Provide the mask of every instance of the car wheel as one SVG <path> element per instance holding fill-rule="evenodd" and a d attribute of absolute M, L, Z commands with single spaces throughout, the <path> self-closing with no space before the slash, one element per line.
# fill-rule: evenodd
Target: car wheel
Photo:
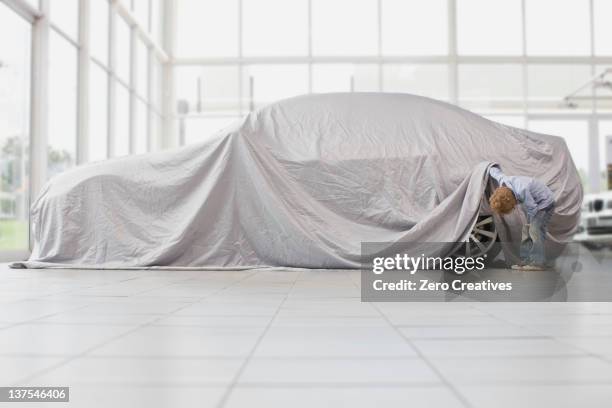
<path fill-rule="evenodd" d="M 467 241 L 460 243 L 453 254 L 454 256 L 469 257 L 474 258 L 486 255 L 487 261 L 492 261 L 500 251 L 500 245 L 496 245 L 498 235 L 493 217 L 490 215 L 482 215 L 478 217 L 477 221 L 469 235 Z"/>

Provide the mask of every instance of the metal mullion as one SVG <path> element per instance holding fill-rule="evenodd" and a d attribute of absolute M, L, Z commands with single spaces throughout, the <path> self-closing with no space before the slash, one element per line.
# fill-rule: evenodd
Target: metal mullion
<path fill-rule="evenodd" d="M 457 46 L 457 9 L 456 0 L 447 0 L 448 14 L 448 55 L 449 63 L 448 61 L 449 68 L 448 72 L 449 98 L 452 104 L 458 104 L 459 95 L 458 94 L 458 69 Z"/>
<path fill-rule="evenodd" d="M 137 47 L 137 39 L 136 30 L 132 27 L 130 27 L 130 69 L 129 88 L 128 86 L 129 94 L 129 153 L 133 155 L 136 151 L 136 144 L 137 128 L 138 124 L 136 120 L 137 104 L 137 94 L 136 90 L 137 74 L 137 69 L 138 65 L 136 49 Z"/>
<path fill-rule="evenodd" d="M 26 1 L 24 0 L 1 0 L 4 4 L 30 23 L 34 23 L 37 19 L 42 17 L 44 15 L 42 13 Z"/>
<path fill-rule="evenodd" d="M 40 0 L 41 17 L 36 20 L 33 26 L 32 38 L 31 79 L 31 97 L 30 142 L 30 204 L 34 202 L 46 181 L 47 168 L 48 122 L 48 104 L 49 96 L 48 92 L 49 76 L 49 45 L 50 27 L 48 15 L 49 7 L 49 0 Z"/>
<path fill-rule="evenodd" d="M 528 102 L 529 104 L 528 93 L 529 88 L 528 85 L 528 75 L 527 52 L 527 45 L 526 22 L 526 0 L 521 0 L 521 30 L 522 36 L 521 40 L 522 54 L 521 56 L 523 60 L 521 63 L 521 67 L 523 76 L 522 81 L 523 107 L 523 116 L 524 128 L 528 128 L 528 121 L 527 117 L 528 111 Z"/>
<path fill-rule="evenodd" d="M 129 92 L 131 88 L 130 86 L 130 82 L 129 81 L 127 82 L 122 78 L 118 76 L 117 76 L 116 72 L 113 72 L 113 76 L 116 82 L 121 85 L 125 87 Z"/>
<path fill-rule="evenodd" d="M 161 26 L 163 39 L 163 45 L 167 51 L 171 59 L 166 61 L 160 60 L 161 64 L 161 69 L 160 78 L 162 83 L 161 108 L 163 112 L 162 119 L 162 147 L 169 147 L 173 145 L 176 138 L 174 125 L 172 116 L 174 107 L 173 106 L 175 101 L 174 80 L 173 76 L 174 72 L 174 65 L 171 63 L 174 58 L 175 41 L 176 11 L 177 3 L 173 0 L 168 0 L 161 3 L 164 8 L 162 14 Z"/>
<path fill-rule="evenodd" d="M 242 51 L 243 44 L 242 40 L 243 30 L 243 5 L 242 0 L 238 0 L 238 13 L 237 17 L 238 21 L 238 60 L 241 61 L 243 60 L 243 49 Z M 244 66 L 242 62 L 238 62 L 238 84 L 239 96 L 238 94 L 239 102 L 239 114 L 242 115 L 243 113 L 243 102 L 244 92 L 243 88 L 244 84 L 243 82 L 244 72 Z"/>
<path fill-rule="evenodd" d="M 147 46 L 147 88 L 146 92 L 147 96 L 147 101 L 145 102 L 147 119 L 146 123 L 147 123 L 146 135 L 147 139 L 147 152 L 152 151 L 153 144 L 152 135 L 153 123 L 152 108 L 154 81 L 153 74 L 153 70 L 154 58 L 153 51 Z M 151 7 L 151 2 L 149 0 L 149 11 Z"/>
<path fill-rule="evenodd" d="M 46 182 L 48 157 L 47 149 L 48 141 L 48 119 L 49 47 L 50 26 L 48 17 L 49 5 L 48 0 L 40 0 L 40 15 L 34 22 L 32 26 L 31 45 L 32 49 L 31 54 L 30 89 L 29 163 L 30 179 L 28 187 L 28 209 L 34 203 Z M 33 240 L 30 218 L 28 216 L 28 253 L 32 250 Z"/>
<path fill-rule="evenodd" d="M 140 36 L 144 39 L 144 42 L 155 50 L 161 60 L 165 62 L 169 60 L 169 55 L 158 43 L 155 39 L 151 37 L 146 29 L 142 25 L 127 6 L 123 2 L 116 0 L 111 0 L 111 5 L 113 5 L 118 14 L 122 16 L 129 26 L 138 31 Z"/>
<path fill-rule="evenodd" d="M 77 49 L 81 47 L 79 41 L 74 39 L 60 28 L 58 26 L 51 22 L 50 24 L 50 28 Z"/>
<path fill-rule="evenodd" d="M 111 4 L 109 8 L 109 13 L 108 17 L 109 21 L 108 40 L 108 62 L 107 107 L 107 157 L 115 157 L 116 153 L 116 133 L 115 129 L 117 115 L 116 114 L 115 106 L 116 92 L 116 81 L 117 79 L 115 74 L 116 64 L 116 24 L 117 14 Z"/>
<path fill-rule="evenodd" d="M 377 46 L 377 55 L 380 60 L 382 60 L 383 53 L 382 52 L 382 40 L 383 42 L 382 33 L 382 0 L 377 0 L 377 33 L 378 37 Z M 382 92 L 383 88 L 383 66 L 382 62 L 378 62 L 377 66 L 378 70 L 377 85 L 379 91 Z"/>
<path fill-rule="evenodd" d="M 313 66 L 312 59 L 313 55 L 312 46 L 312 0 L 308 0 L 307 5 L 308 10 L 307 11 L 308 14 L 307 19 L 307 34 L 308 60 L 309 58 L 308 65 L 308 89 L 309 95 L 313 90 Z"/>
<path fill-rule="evenodd" d="M 107 73 L 107 74 L 112 75 L 112 73 L 110 69 L 106 64 L 90 54 L 90 61 L 96 65 L 98 67 Z"/>
<path fill-rule="evenodd" d="M 77 104 L 77 134 L 76 147 L 77 145 L 76 160 L 77 164 L 82 164 L 88 162 L 89 150 L 89 140 L 90 136 L 89 127 L 89 78 L 90 72 L 89 68 L 90 58 L 90 43 L 89 20 L 90 0 L 80 0 L 79 7 L 79 26 L 78 31 L 80 47 L 78 53 Z"/>
<path fill-rule="evenodd" d="M 153 14 L 152 12 L 153 2 L 152 0 L 148 0 L 148 11 L 147 22 L 148 26 L 147 28 L 149 33 L 152 34 L 153 30 L 152 16 Z"/>
<path fill-rule="evenodd" d="M 592 193 L 600 191 L 601 180 L 600 173 L 599 137 L 599 130 L 598 121 L 596 118 L 598 104 L 596 99 L 597 93 L 595 87 L 592 85 L 591 90 L 592 103 L 591 108 L 591 114 L 588 125 L 589 151 L 589 178 L 590 192 Z M 589 0 L 589 13 L 590 35 L 590 56 L 594 62 L 595 53 L 595 40 L 594 0 Z M 595 63 L 591 63 L 591 75 L 596 75 L 596 70 Z"/>
<path fill-rule="evenodd" d="M 417 63 L 450 64 L 453 60 L 459 64 L 519 64 L 523 63 L 547 65 L 570 64 L 612 64 L 612 56 L 578 56 L 574 57 L 568 56 L 476 56 L 464 56 L 458 55 L 454 58 L 450 56 L 423 55 L 419 56 L 406 55 L 402 56 L 356 56 L 300 56 L 286 57 L 268 56 L 246 57 L 233 57 L 175 58 L 171 64 L 179 66 L 200 65 L 277 64 L 306 64 L 310 63 L 321 64 L 351 63 L 355 64 L 398 63 Z"/>

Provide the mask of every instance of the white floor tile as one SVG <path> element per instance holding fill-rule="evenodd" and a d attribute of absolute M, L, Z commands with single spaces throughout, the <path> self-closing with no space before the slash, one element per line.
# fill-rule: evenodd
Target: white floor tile
<path fill-rule="evenodd" d="M 365 406 L 466 407 L 450 387 L 443 386 L 430 364 L 468 400 L 470 407 L 606 407 L 612 399 L 612 303 L 424 303 L 361 303 L 358 271 L 302 270 L 213 271 L 11 270 L 0 264 L 0 386 L 19 380 L 72 386 L 72 403 L 53 407 L 216 407 L 229 390 L 225 407 L 320 407 Z M 236 377 L 237 387 L 227 390 Z"/>
<path fill-rule="evenodd" d="M 414 345 L 427 357 L 435 357 L 446 356 L 450 357 L 505 356 L 542 356 L 559 355 L 563 356 L 584 355 L 585 353 L 571 346 L 560 343 L 550 339 L 531 339 L 515 338 L 513 339 L 488 339 L 418 340 L 414 340 Z"/>
<path fill-rule="evenodd" d="M 70 403 L 65 405 L 69 408 L 79 407 L 94 408 L 166 408 L 171 407 L 192 408 L 215 407 L 220 401 L 225 392 L 225 387 L 179 386 L 147 386 L 135 387 L 131 385 L 120 386 L 100 385 L 92 385 L 90 386 L 75 386 L 70 389 Z M 53 408 L 60 408 L 60 404 L 53 404 Z"/>
<path fill-rule="evenodd" d="M 236 375 L 245 359 L 238 359 L 174 358 L 122 358 L 82 357 L 71 361 L 43 375 L 33 378 L 30 382 L 34 384 L 97 384 L 170 385 L 184 384 L 198 385 L 228 385 Z"/>
<path fill-rule="evenodd" d="M 99 302 L 93 303 L 79 310 L 80 313 L 98 314 L 102 314 L 106 315 L 111 314 L 127 315 L 140 314 L 155 314 L 155 315 L 171 313 L 181 308 L 189 305 L 191 303 L 185 302 L 168 302 L 161 299 L 155 302 L 148 302 L 136 301 L 130 298 L 128 298 L 122 301 L 106 302 Z"/>
<path fill-rule="evenodd" d="M 589 353 L 608 357 L 612 357 L 612 337 L 559 337 L 558 340 L 563 343 L 574 346 Z"/>
<path fill-rule="evenodd" d="M 369 386 L 385 384 L 436 384 L 441 385 L 440 379 L 430 367 L 420 358 L 354 359 L 319 359 L 289 358 L 277 359 L 255 358 L 250 360 L 239 380 L 239 384 L 270 384 L 283 385 L 299 383 L 316 384 L 356 384 L 360 383 Z"/>
<path fill-rule="evenodd" d="M 268 325 L 272 319 L 272 316 L 209 316 L 203 315 L 197 316 L 169 315 L 169 316 L 161 318 L 154 323 L 154 325 L 165 326 L 191 326 L 214 327 L 264 327 Z"/>
<path fill-rule="evenodd" d="M 187 357 L 191 356 L 198 357 L 238 357 L 247 356 L 254 346 L 263 329 L 255 327 L 191 327 L 151 326 L 142 328 L 126 336 L 112 342 L 94 351 L 93 355 L 169 357 Z"/>
<path fill-rule="evenodd" d="M 108 314 L 87 313 L 80 310 L 78 311 L 60 313 L 56 315 L 38 320 L 35 322 L 39 324 L 69 324 L 92 325 L 121 325 L 132 326 L 141 325 L 155 320 L 160 318 L 160 315 L 137 314 L 120 314 L 118 313 Z"/>
<path fill-rule="evenodd" d="M 363 317 L 347 316 L 341 317 L 319 316 L 303 316 L 281 315 L 277 315 L 272 324 L 272 327 L 328 327 L 332 328 L 337 327 L 389 327 L 388 322 L 383 318 L 379 316 L 375 317 Z"/>
<path fill-rule="evenodd" d="M 93 347 L 100 345 L 113 338 L 129 331 L 132 327 L 120 326 L 63 325 L 57 324 L 26 324 L 10 327 L 0 331 L 0 355 L 30 355 L 39 356 L 43 355 L 52 356 L 66 356 L 79 354 Z"/>
<path fill-rule="evenodd" d="M 474 408 L 508 408 L 527 407 L 550 408 L 600 408 L 609 406 L 612 399 L 612 384 L 595 384 L 593 385 L 552 385 L 546 386 L 542 385 L 508 386 L 462 386 L 458 387 L 459 392 L 466 397 Z"/>
<path fill-rule="evenodd" d="M 72 301 L 58 300 L 28 300 L 20 302 L 5 304 L 0 307 L 0 321 L 14 323 L 31 321 L 46 316 L 71 310 L 79 309 L 88 304 L 87 300 L 76 300 Z"/>
<path fill-rule="evenodd" d="M 369 304 L 347 300 L 330 300 L 324 299 L 316 302 L 303 300 L 290 299 L 284 302 L 278 313 L 280 317 L 320 316 L 324 317 L 328 316 L 343 317 L 379 317 L 380 313 Z"/>
<path fill-rule="evenodd" d="M 385 357 L 392 356 L 403 357 L 416 355 L 412 347 L 398 334 L 390 328 L 372 327 L 310 327 L 306 328 L 294 327 L 271 327 L 255 351 L 255 356 L 262 357 L 273 357 L 277 356 L 290 357 L 302 356 L 331 357 Z"/>
<path fill-rule="evenodd" d="M 399 329 L 405 336 L 411 339 L 436 339 L 475 338 L 500 338 L 533 337 L 542 337 L 541 334 L 525 328 L 513 325 L 509 325 L 497 324 L 498 325 L 470 326 L 459 326 L 455 325 L 449 326 L 440 326 L 404 327 L 400 326 Z"/>
<path fill-rule="evenodd" d="M 534 384 L 604 382 L 612 383 L 612 365 L 598 358 L 587 356 L 577 357 L 557 357 L 535 358 L 515 357 L 511 358 L 505 357 L 470 358 L 429 358 L 430 361 L 451 384 L 467 384 L 476 385 L 480 384 L 511 383 Z"/>
<path fill-rule="evenodd" d="M 226 408 L 250 408 L 254 407 L 281 408 L 313 408 L 336 408 L 340 407 L 365 408 L 377 407 L 394 408 L 401 408 L 412 407 L 427 408 L 442 407 L 447 408 L 464 407 L 450 390 L 440 387 L 408 387 L 404 386 L 381 388 L 357 387 L 320 388 L 310 387 L 292 388 L 288 387 L 280 388 L 258 388 L 238 387 L 233 389 L 226 404 Z"/>
<path fill-rule="evenodd" d="M 267 303 L 262 304 L 254 303 L 240 303 L 204 302 L 192 304 L 176 312 L 176 316 L 271 316 L 275 314 L 278 309 L 278 304 L 274 303 L 273 304 Z"/>
<path fill-rule="evenodd" d="M 24 385 L 19 381 L 62 361 L 62 358 L 52 357 L 16 357 L 0 356 L 0 386 Z"/>

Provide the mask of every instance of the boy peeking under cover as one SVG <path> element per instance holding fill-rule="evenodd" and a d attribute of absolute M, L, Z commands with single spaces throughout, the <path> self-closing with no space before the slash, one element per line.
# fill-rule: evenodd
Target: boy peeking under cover
<path fill-rule="evenodd" d="M 546 261 L 544 245 L 546 239 L 548 223 L 553 214 L 555 205 L 553 192 L 542 182 L 533 178 L 525 176 L 507 176 L 496 166 L 492 166 L 489 171 L 490 176 L 494 178 L 499 184 L 489 199 L 491 209 L 499 215 L 509 214 L 519 203 L 527 218 L 527 223 L 523 228 L 520 250 L 520 265 L 512 265 L 512 269 L 533 270 L 543 270 L 546 266 Z"/>

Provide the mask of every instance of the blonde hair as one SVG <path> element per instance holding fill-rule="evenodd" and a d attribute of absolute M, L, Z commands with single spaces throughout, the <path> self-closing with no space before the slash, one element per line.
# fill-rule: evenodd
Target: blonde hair
<path fill-rule="evenodd" d="M 516 199 L 511 189 L 505 186 L 501 186 L 496 189 L 493 193 L 489 199 L 490 207 L 494 212 L 502 215 L 510 213 L 515 207 L 517 203 Z"/>

